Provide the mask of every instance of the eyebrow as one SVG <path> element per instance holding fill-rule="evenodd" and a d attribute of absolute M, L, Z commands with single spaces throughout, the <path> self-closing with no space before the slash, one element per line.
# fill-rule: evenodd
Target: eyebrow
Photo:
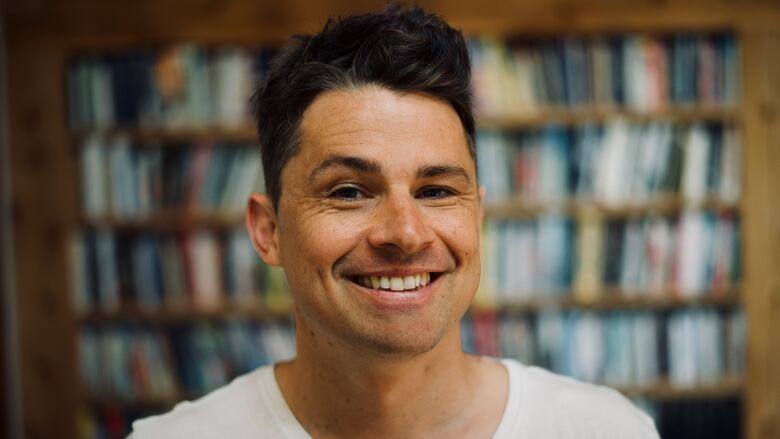
<path fill-rule="evenodd" d="M 417 173 L 417 178 L 448 177 L 446 176 L 460 177 L 470 184 L 470 179 L 465 169 L 459 166 L 439 165 L 429 165 L 419 169 Z"/>
<path fill-rule="evenodd" d="M 353 156 L 331 155 L 320 163 L 312 172 L 309 177 L 310 182 L 314 180 L 317 175 L 331 168 L 338 167 L 344 167 L 349 168 L 361 173 L 373 174 L 377 175 L 381 173 L 381 168 L 378 162 L 372 160 L 368 160 Z"/>
<path fill-rule="evenodd" d="M 377 175 L 381 174 L 381 166 L 377 161 L 369 160 L 353 156 L 335 155 L 331 155 L 321 162 L 312 172 L 309 177 L 310 182 L 314 180 L 319 174 L 329 169 L 337 167 L 345 167 L 356 171 L 362 173 Z M 441 165 L 427 165 L 418 169 L 416 177 L 420 179 L 426 178 L 443 177 L 451 176 L 461 178 L 470 183 L 470 179 L 465 169 L 459 166 Z"/>

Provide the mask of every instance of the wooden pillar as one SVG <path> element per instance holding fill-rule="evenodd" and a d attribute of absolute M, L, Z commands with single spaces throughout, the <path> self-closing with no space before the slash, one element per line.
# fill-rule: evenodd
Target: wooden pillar
<path fill-rule="evenodd" d="M 745 23 L 743 30 L 743 51 L 745 133 L 744 140 L 745 170 L 743 200 L 744 272 L 745 286 L 744 293 L 748 322 L 748 355 L 746 412 L 747 416 L 746 432 L 748 438 L 765 439 L 780 437 L 780 304 L 780 125 L 780 33 L 769 23 Z"/>
<path fill-rule="evenodd" d="M 14 39 L 10 34 L 8 50 L 10 119 L 9 123 L 11 179 L 17 275 L 17 312 L 19 325 L 20 365 L 22 373 L 24 437 L 30 439 L 60 438 L 71 439 L 75 434 L 75 410 L 77 406 L 76 331 L 68 294 L 69 272 L 65 251 L 73 210 L 77 205 L 74 195 L 73 173 L 76 168 L 68 143 L 65 114 L 63 57 L 56 47 L 56 40 Z"/>

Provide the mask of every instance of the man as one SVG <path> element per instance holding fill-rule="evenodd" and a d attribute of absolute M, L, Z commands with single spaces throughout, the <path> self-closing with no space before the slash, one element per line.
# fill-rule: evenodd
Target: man
<path fill-rule="evenodd" d="M 133 438 L 419 438 L 657 438 L 652 421 L 617 393 L 513 362 L 463 354 L 458 325 L 476 291 L 480 275 L 479 228 L 482 218 L 483 189 L 477 183 L 473 120 L 469 97 L 470 64 L 462 35 L 437 18 L 418 9 L 393 6 L 384 11 L 328 23 L 320 34 L 301 38 L 278 58 L 257 98 L 257 113 L 268 195 L 252 194 L 246 220 L 255 249 L 267 264 L 284 267 L 293 297 L 297 343 L 296 359 L 257 370 L 193 403 L 183 403 L 168 414 L 134 423 Z"/>

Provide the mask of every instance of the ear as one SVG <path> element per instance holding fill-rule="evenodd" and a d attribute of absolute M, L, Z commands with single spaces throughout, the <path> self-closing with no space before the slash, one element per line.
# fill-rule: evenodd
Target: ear
<path fill-rule="evenodd" d="M 250 195 L 247 206 L 246 212 L 245 223 L 254 247 L 256 251 L 266 264 L 273 266 L 281 266 L 281 259 L 279 249 L 279 230 L 276 213 L 272 203 L 267 195 L 255 192 Z"/>

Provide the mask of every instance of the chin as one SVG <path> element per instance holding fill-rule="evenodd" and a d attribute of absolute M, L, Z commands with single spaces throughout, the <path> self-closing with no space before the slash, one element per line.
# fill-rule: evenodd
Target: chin
<path fill-rule="evenodd" d="M 385 334 L 381 335 L 375 334 L 370 335 L 364 334 L 363 335 L 353 334 L 351 338 L 354 344 L 363 348 L 368 351 L 381 356 L 400 356 L 404 357 L 415 356 L 427 353 L 437 347 L 444 337 L 445 331 L 443 328 L 423 331 L 388 331 L 390 335 Z"/>

